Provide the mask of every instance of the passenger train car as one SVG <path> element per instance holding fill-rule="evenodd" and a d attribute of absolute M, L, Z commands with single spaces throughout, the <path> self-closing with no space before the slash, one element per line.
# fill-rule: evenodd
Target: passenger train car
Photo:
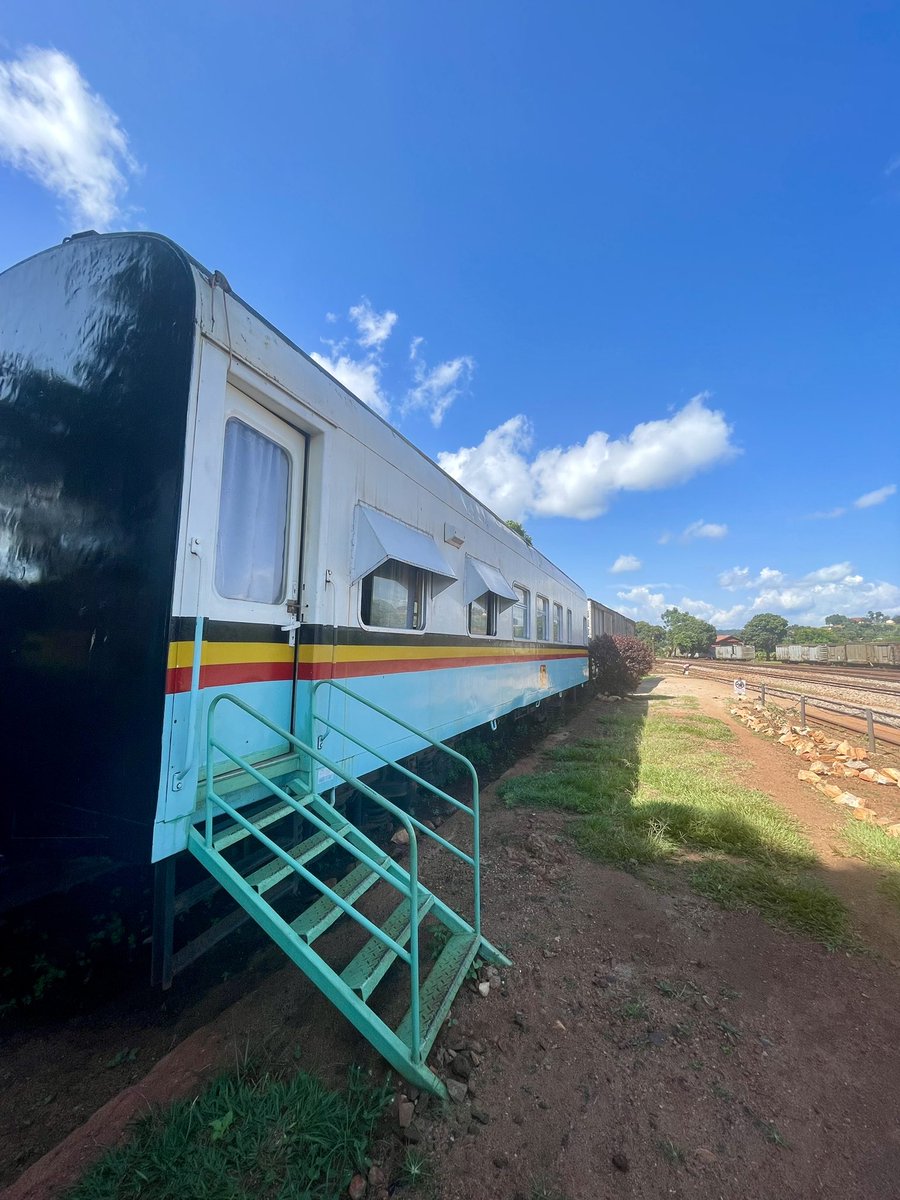
<path fill-rule="evenodd" d="M 271 726 L 309 738 L 349 775 L 366 776 L 388 755 L 398 760 L 419 750 L 423 741 L 335 689 L 324 703 L 332 725 L 354 728 L 354 742 L 325 726 L 312 729 L 310 692 L 318 680 L 338 680 L 440 740 L 579 686 L 587 679 L 585 592 L 233 293 L 225 279 L 160 235 L 79 235 L 0 274 L 0 723 L 5 741 L 0 853 L 7 858 L 45 846 L 78 854 L 100 851 L 120 860 L 160 863 L 184 850 L 204 785 L 207 715 L 214 697 L 227 691 L 270 722 L 264 725 L 237 704 L 218 708 L 218 736 L 268 778 L 293 751 Z M 258 786 L 244 777 L 234 805 L 259 797 Z M 227 778 L 232 763 L 217 753 L 212 771 Z M 317 766 L 317 789 L 339 781 Z"/>

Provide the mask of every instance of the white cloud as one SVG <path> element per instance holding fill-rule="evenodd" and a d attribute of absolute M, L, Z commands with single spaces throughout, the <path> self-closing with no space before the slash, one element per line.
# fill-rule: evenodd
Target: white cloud
<path fill-rule="evenodd" d="M 824 519 L 828 520 L 832 519 L 836 519 L 846 514 L 847 510 L 845 507 L 837 507 L 827 511 L 821 511 L 808 514 L 806 519 Z"/>
<path fill-rule="evenodd" d="M 720 539 L 726 536 L 728 531 L 728 526 L 724 524 L 709 523 L 701 519 L 687 526 L 679 538 L 683 542 L 688 542 L 695 539 Z"/>
<path fill-rule="evenodd" d="M 728 590 L 732 591 L 740 589 L 774 585 L 784 581 L 784 576 L 782 572 L 773 568 L 763 567 L 757 576 L 752 577 L 748 567 L 735 567 L 721 573 L 718 577 L 719 585 Z"/>
<path fill-rule="evenodd" d="M 349 356 L 336 351 L 334 358 L 314 352 L 310 355 L 317 363 L 341 382 L 360 399 L 380 415 L 386 417 L 390 408 L 389 402 L 383 391 L 381 383 L 381 363 L 375 357 L 356 361 Z"/>
<path fill-rule="evenodd" d="M 888 162 L 883 173 L 888 177 L 900 168 L 900 155 L 894 155 Z"/>
<path fill-rule="evenodd" d="M 717 581 L 729 590 L 743 589 L 748 594 L 732 606 L 707 599 L 684 596 L 676 600 L 670 591 L 675 585 L 641 584 L 617 593 L 618 602 L 615 606 L 628 616 L 658 623 L 662 612 L 673 604 L 709 622 L 718 628 L 742 627 L 755 613 L 771 611 L 786 616 L 792 624 L 820 626 L 828 615 L 838 612 L 852 616 L 863 615 L 870 610 L 880 610 L 890 615 L 900 612 L 900 586 L 883 580 L 868 580 L 855 571 L 851 562 L 840 562 L 816 569 L 799 578 L 792 578 L 778 569 L 765 567 L 754 575 L 748 567 L 737 567 L 722 573 Z"/>
<path fill-rule="evenodd" d="M 408 391 L 403 404 L 403 413 L 415 410 L 426 410 L 433 425 L 439 427 L 447 410 L 470 380 L 476 366 L 470 356 L 461 356 L 429 368 L 418 352 L 425 339 L 416 336 L 410 344 L 409 359 L 413 365 L 414 385 Z"/>
<path fill-rule="evenodd" d="M 653 592 L 648 586 L 636 586 L 627 590 L 617 592 L 617 597 L 620 603 L 616 606 L 623 614 L 637 620 L 645 620 L 654 624 L 659 624 L 661 614 L 668 606 L 662 592 Z"/>
<path fill-rule="evenodd" d="M 128 138 L 115 114 L 98 94 L 93 92 L 72 59 L 56 50 L 31 47 L 18 58 L 0 62 L 0 160 L 23 172 L 64 201 L 78 225 L 104 230 L 116 223 L 122 216 L 121 206 L 130 178 L 139 168 L 128 148 Z"/>
<path fill-rule="evenodd" d="M 349 317 L 357 327 L 358 345 L 368 349 L 381 347 L 390 336 L 398 318 L 398 313 L 386 309 L 381 315 L 374 310 L 368 298 L 362 297 L 360 303 L 349 308 Z"/>
<path fill-rule="evenodd" d="M 729 608 L 724 609 L 705 601 L 683 597 L 678 605 L 680 609 L 712 624 L 717 628 L 724 627 L 732 627 L 746 623 L 742 618 L 747 611 L 747 606 L 743 604 L 737 604 Z"/>
<path fill-rule="evenodd" d="M 666 545 L 671 541 L 672 537 L 671 532 L 665 531 L 667 532 L 662 533 L 657 540 L 658 544 L 662 545 Z"/>
<path fill-rule="evenodd" d="M 438 455 L 439 464 L 449 473 L 503 517 L 520 519 L 528 513 L 589 519 L 605 513 L 611 497 L 617 492 L 654 490 L 683 483 L 700 471 L 730 459 L 738 452 L 730 441 L 731 429 L 722 413 L 706 407 L 707 395 L 701 393 L 670 418 L 638 424 L 624 439 L 612 439 L 602 430 L 589 434 L 583 443 L 540 450 L 534 457 L 529 456 L 533 437 L 530 423 L 520 413 L 487 433 L 479 445 Z"/>
<path fill-rule="evenodd" d="M 642 569 L 642 562 L 635 555 L 619 555 L 609 570 L 613 573 L 620 573 Z"/>
<path fill-rule="evenodd" d="M 896 493 L 898 487 L 894 484 L 889 484 L 871 492 L 864 494 L 854 501 L 854 507 L 859 509 L 871 507 L 879 505 Z"/>

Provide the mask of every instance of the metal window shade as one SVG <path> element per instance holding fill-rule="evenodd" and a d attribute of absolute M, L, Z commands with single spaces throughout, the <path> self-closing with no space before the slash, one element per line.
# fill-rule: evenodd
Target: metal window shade
<path fill-rule="evenodd" d="M 512 586 L 498 569 L 477 559 L 467 556 L 465 574 L 465 603 L 467 604 L 481 596 L 486 592 L 490 592 L 497 596 L 499 609 L 503 611 L 518 601 L 518 596 Z"/>
<path fill-rule="evenodd" d="M 357 504 L 353 553 L 352 583 L 372 572 L 390 559 L 430 572 L 433 577 L 432 591 L 435 595 L 452 584 L 458 577 L 440 551 L 433 537 L 385 514 Z"/>

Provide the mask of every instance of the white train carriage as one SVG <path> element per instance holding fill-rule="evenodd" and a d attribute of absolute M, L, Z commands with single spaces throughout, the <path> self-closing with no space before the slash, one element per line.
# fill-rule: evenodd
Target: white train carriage
<path fill-rule="evenodd" d="M 225 281 L 164 238 L 149 234 L 85 234 L 14 267 L 0 275 L 0 496 L 4 518 L 0 541 L 0 721 L 13 747 L 0 810 L 0 850 L 5 865 L 20 851 L 45 845 L 156 865 L 155 974 L 170 980 L 174 863 L 186 848 L 401 1072 L 422 1087 L 443 1091 L 424 1058 L 475 956 L 506 962 L 480 932 L 478 777 L 444 740 L 583 684 L 588 677 L 583 590 L 234 294 Z M 463 812 L 474 825 L 471 853 L 453 845 L 371 785 L 384 767 Z M 418 876 L 417 837 L 432 838 L 472 870 L 468 917 L 428 890 Z M 406 830 L 409 867 L 401 867 L 334 803 L 339 788 L 365 798 Z M 365 1002 L 397 959 L 409 966 L 410 1010 L 398 1029 L 389 1029 Z M 449 795 L 402 762 L 423 749 L 452 758 L 473 785 L 469 804 Z M 326 963 L 312 943 L 343 915 L 372 935 L 343 971 Z M 417 927 L 426 914 L 444 924 L 450 941 L 420 988 Z M 379 881 L 398 891 L 401 903 L 381 929 L 355 908 L 355 901 Z M 321 897 L 298 915 L 287 917 L 273 899 L 298 878 Z M 333 888 L 315 874 L 315 859 L 338 848 L 357 865 Z M 34 763 L 54 782 L 53 796 L 34 804 Z"/>

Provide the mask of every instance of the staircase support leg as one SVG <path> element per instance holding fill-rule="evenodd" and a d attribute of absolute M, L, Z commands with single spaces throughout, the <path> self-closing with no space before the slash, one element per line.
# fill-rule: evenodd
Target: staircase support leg
<path fill-rule="evenodd" d="M 173 958 L 175 878 L 176 858 L 172 856 L 154 865 L 153 913 L 151 956 L 151 986 L 158 986 L 165 990 L 170 988 L 174 977 Z"/>

